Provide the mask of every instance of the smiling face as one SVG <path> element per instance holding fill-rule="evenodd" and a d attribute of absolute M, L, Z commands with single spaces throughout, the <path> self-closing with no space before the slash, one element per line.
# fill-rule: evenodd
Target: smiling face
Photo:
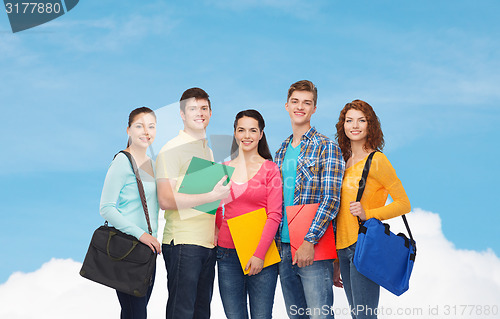
<path fill-rule="evenodd" d="M 262 137 L 263 133 L 259 128 L 258 121 L 255 119 L 250 117 L 244 116 L 238 120 L 234 134 L 236 140 L 238 144 L 241 151 L 246 152 L 257 151 L 258 146 L 259 142 Z"/>
<path fill-rule="evenodd" d="M 180 111 L 181 117 L 184 123 L 184 129 L 188 132 L 197 132 L 204 131 L 208 125 L 210 120 L 211 114 L 211 110 L 207 99 L 199 99 L 191 98 L 186 101 L 185 109 Z"/>
<path fill-rule="evenodd" d="M 285 107 L 289 114 L 292 124 L 298 126 L 306 125 L 310 125 L 311 117 L 316 111 L 316 106 L 314 103 L 314 96 L 312 92 L 306 91 L 299 91 L 294 91 L 285 105 Z"/>
<path fill-rule="evenodd" d="M 366 141 L 367 136 L 368 132 L 368 122 L 365 114 L 361 111 L 353 109 L 349 109 L 346 113 L 344 124 L 344 130 L 346 135 L 351 141 L 362 142 Z"/>
<path fill-rule="evenodd" d="M 152 144 L 155 138 L 156 134 L 156 118 L 150 113 L 141 113 L 136 116 L 131 124 L 127 129 L 127 133 L 130 138 L 129 138 L 131 145 L 137 147 L 146 148 Z"/>

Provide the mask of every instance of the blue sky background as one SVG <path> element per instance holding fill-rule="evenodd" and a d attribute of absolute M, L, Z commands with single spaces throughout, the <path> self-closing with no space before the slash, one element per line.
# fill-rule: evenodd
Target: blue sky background
<path fill-rule="evenodd" d="M 164 139 L 180 123 L 175 103 L 185 89 L 195 86 L 203 87 L 211 96 L 213 112 L 208 134 L 231 134 L 233 118 L 240 109 L 253 108 L 260 110 L 266 119 L 268 140 L 273 152 L 291 131 L 288 115 L 283 108 L 290 83 L 303 79 L 311 79 L 319 89 L 318 109 L 312 121 L 319 131 L 333 138 L 339 112 L 346 103 L 358 98 L 369 102 L 379 115 L 386 138 L 385 152 L 402 180 L 413 206 L 437 213 L 442 217 L 444 235 L 460 249 L 491 250 L 500 255 L 500 242 L 496 226 L 500 221 L 498 208 L 493 202 L 499 190 L 498 146 L 500 113 L 500 30 L 498 1 L 307 1 L 289 0 L 235 1 L 206 0 L 183 3 L 168 1 L 122 1 L 114 3 L 103 1 L 81 1 L 72 11 L 50 23 L 12 35 L 6 14 L 0 13 L 0 106 L 2 111 L 0 172 L 1 182 L 0 283 L 15 271 L 33 271 L 53 257 L 83 260 L 92 232 L 103 221 L 98 212 L 101 189 L 108 166 L 114 154 L 125 146 L 127 116 L 132 109 L 145 105 L 163 111 Z M 160 135 L 153 148 L 159 150 L 162 139 Z"/>

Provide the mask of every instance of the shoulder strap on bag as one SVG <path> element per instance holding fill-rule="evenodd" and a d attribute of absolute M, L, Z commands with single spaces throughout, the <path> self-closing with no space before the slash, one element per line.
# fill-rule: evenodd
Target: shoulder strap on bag
<path fill-rule="evenodd" d="M 365 188 L 366 182 L 367 177 L 370 169 L 372 160 L 374 155 L 377 152 L 375 151 L 369 154 L 364 166 L 361 178 L 359 182 L 359 186 L 356 198 L 356 200 L 358 203 L 361 199 Z"/>
<path fill-rule="evenodd" d="M 403 215 L 401 216 L 404 222 L 405 226 L 407 230 L 412 243 L 416 243 L 415 242 L 412 235 L 410 228 L 405 215 Z"/>
<path fill-rule="evenodd" d="M 372 160 L 374 155 L 377 152 L 375 151 L 371 153 L 368 156 L 363 169 L 361 178 L 359 182 L 359 185 L 357 194 L 356 198 L 356 202 L 360 202 L 361 199 L 364 192 L 365 187 L 367 178 L 371 165 Z M 357 217 L 359 226 L 361 226 L 363 222 L 361 220 L 359 217 Z"/>
<path fill-rule="evenodd" d="M 363 169 L 362 176 L 359 182 L 359 186 L 357 194 L 356 200 L 358 203 L 361 199 L 365 188 L 366 182 L 367 177 L 370 169 L 372 160 L 374 155 L 377 151 L 373 151 L 375 152 L 370 153 L 366 161 L 365 165 Z M 404 222 L 405 226 L 407 230 L 412 243 L 414 243 L 414 240 L 408 223 L 405 215 L 401 216 Z M 358 216 L 358 222 L 361 226 L 362 222 L 363 221 L 361 221 Z"/>
<path fill-rule="evenodd" d="M 137 165 L 134 159 L 130 153 L 122 150 L 117 154 L 122 153 L 127 156 L 130 162 L 134 172 L 136 179 L 140 196 L 146 219 L 148 227 L 148 231 L 151 236 L 152 234 L 152 230 L 147 206 L 146 197 L 144 192 L 144 188 L 141 180 L 140 177 Z"/>

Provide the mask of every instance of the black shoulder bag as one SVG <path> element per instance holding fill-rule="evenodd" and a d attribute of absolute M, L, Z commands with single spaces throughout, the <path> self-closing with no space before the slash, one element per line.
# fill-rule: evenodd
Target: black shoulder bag
<path fill-rule="evenodd" d="M 416 243 L 414 240 L 407 221 L 405 215 L 402 215 L 406 228 L 410 237 L 409 239 L 402 233 L 396 235 L 390 231 L 389 225 L 382 223 L 379 219 L 371 218 L 363 222 L 358 219 L 360 224 L 357 243 L 353 262 L 359 272 L 365 276 L 394 294 L 398 296 L 409 289 L 409 281 L 415 260 L 416 252 Z M 358 190 L 356 201 L 361 201 L 372 160 L 375 152 L 372 152 L 368 157 L 364 167 Z"/>
<path fill-rule="evenodd" d="M 104 225 L 95 230 L 92 238 L 80 272 L 80 275 L 88 279 L 125 293 L 139 297 L 144 296 L 147 292 L 149 287 L 152 283 L 156 262 L 156 253 L 152 251 L 150 247 L 142 243 L 135 237 L 124 233 L 113 227 L 108 226 L 107 220 Z M 119 152 L 125 154 L 131 163 L 136 179 L 141 200 L 148 226 L 148 231 L 151 236 L 152 232 L 143 185 L 139 175 L 138 168 L 131 154 L 125 151 Z"/>

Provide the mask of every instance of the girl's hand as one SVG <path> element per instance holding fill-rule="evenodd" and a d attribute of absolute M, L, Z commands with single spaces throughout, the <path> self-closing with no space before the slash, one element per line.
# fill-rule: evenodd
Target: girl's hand
<path fill-rule="evenodd" d="M 139 241 L 145 244 L 150 247 L 152 251 L 157 253 L 158 254 L 162 253 L 161 252 L 161 246 L 157 239 L 154 237 L 145 232 L 139 239 Z"/>
<path fill-rule="evenodd" d="M 352 215 L 360 218 L 360 220 L 365 221 L 366 219 L 366 214 L 360 202 L 351 201 L 350 204 L 350 212 Z"/>
<path fill-rule="evenodd" d="M 254 256 L 252 256 L 248 262 L 245 267 L 245 270 L 251 269 L 250 270 L 248 274 L 249 276 L 258 274 L 263 268 L 264 262 L 264 260 Z"/>

